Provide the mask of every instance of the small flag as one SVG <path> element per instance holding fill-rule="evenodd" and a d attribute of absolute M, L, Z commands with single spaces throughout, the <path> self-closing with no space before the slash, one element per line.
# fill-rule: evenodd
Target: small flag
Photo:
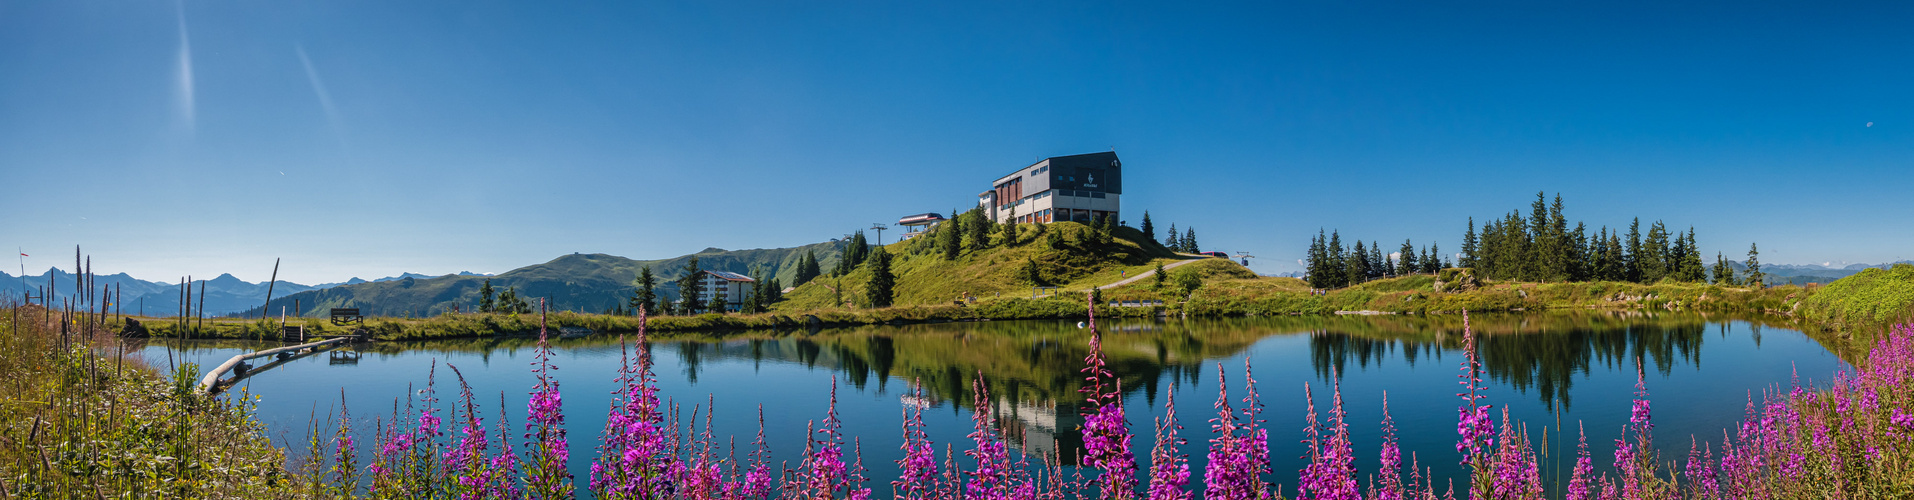
<path fill-rule="evenodd" d="M 30 255 L 23 253 L 18 254 L 22 257 L 26 257 Z"/>

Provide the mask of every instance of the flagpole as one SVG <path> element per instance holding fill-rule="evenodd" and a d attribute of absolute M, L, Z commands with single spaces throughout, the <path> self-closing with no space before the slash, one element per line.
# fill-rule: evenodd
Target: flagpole
<path fill-rule="evenodd" d="M 27 282 L 25 279 L 24 262 L 24 258 L 26 255 L 22 247 L 17 247 L 19 256 L 20 268 L 23 294 L 30 296 L 30 290 L 27 289 Z M 28 301 L 30 304 L 30 299 Z"/>

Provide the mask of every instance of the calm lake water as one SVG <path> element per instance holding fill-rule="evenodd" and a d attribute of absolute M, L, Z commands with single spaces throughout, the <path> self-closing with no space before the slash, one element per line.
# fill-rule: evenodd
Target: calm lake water
<path fill-rule="evenodd" d="M 761 405 L 774 459 L 797 465 L 808 421 L 823 419 L 834 379 L 847 437 L 860 437 L 873 491 L 886 497 L 897 471 L 904 408 L 912 382 L 924 385 L 933 409 L 925 415 L 935 442 L 969 449 L 972 377 L 980 372 L 992 390 L 994 410 L 1015 445 L 1072 458 L 1078 447 L 1076 407 L 1087 334 L 1072 321 L 1007 321 L 858 328 L 654 342 L 650 349 L 662 395 L 690 408 L 715 400 L 715 434 L 736 436 L 742 458 L 755 435 Z M 1365 474 L 1376 468 L 1385 390 L 1406 458 L 1412 452 L 1442 480 L 1465 474 L 1454 449 L 1462 318 L 1381 316 L 1253 318 L 1114 322 L 1103 324 L 1110 367 L 1121 377 L 1136 452 L 1147 468 L 1152 422 L 1173 390 L 1193 470 L 1201 471 L 1221 364 L 1234 402 L 1241 400 L 1245 360 L 1254 367 L 1271 434 L 1272 480 L 1291 495 L 1302 461 L 1306 386 L 1314 388 L 1320 412 L 1327 413 L 1331 381 L 1340 380 L 1358 460 Z M 1473 316 L 1489 380 L 1488 400 L 1528 425 L 1533 439 L 1546 446 L 1544 481 L 1564 481 L 1575 450 L 1577 425 L 1585 426 L 1598 471 L 1604 469 L 1627 420 L 1640 358 L 1654 409 L 1655 433 L 1666 459 L 1685 457 L 1691 437 L 1716 443 L 1765 389 L 1786 388 L 1796 371 L 1804 384 L 1828 380 L 1845 363 L 1801 332 L 1721 317 L 1681 314 L 1581 313 Z M 242 389 L 261 397 L 256 410 L 274 438 L 300 456 L 311 416 L 337 413 L 343 397 L 366 444 L 372 441 L 370 418 L 388 418 L 412 390 L 422 389 L 436 361 L 439 398 L 455 401 L 458 387 L 446 365 L 460 368 L 494 430 L 501 394 L 515 427 L 523 425 L 535 338 L 367 344 L 356 360 L 334 360 L 321 353 L 249 378 Z M 617 335 L 553 341 L 573 448 L 571 468 L 582 491 L 622 355 Z M 207 368 L 263 344 L 192 342 L 173 345 L 171 355 Z M 167 366 L 168 348 L 154 345 L 143 352 L 156 366 Z"/>

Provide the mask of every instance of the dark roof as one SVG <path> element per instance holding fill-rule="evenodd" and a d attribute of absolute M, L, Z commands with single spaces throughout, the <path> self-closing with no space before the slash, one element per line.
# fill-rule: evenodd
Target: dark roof
<path fill-rule="evenodd" d="M 943 216 L 937 213 L 925 213 L 907 216 L 899 219 L 898 224 L 903 225 L 908 225 L 914 223 L 927 223 L 945 220 Z"/>
<path fill-rule="evenodd" d="M 1099 164 L 1107 164 L 1111 162 L 1119 162 L 1114 151 L 1107 151 L 1093 153 L 1048 157 L 1017 169 L 1011 174 L 1000 176 L 999 179 L 1019 173 L 1033 166 L 1048 161 L 1054 164 L 1059 160 L 1080 160 L 1078 161 L 1090 160 L 1094 157 L 1107 157 L 1109 161 L 1104 161 L 1103 158 L 1095 158 Z"/>
<path fill-rule="evenodd" d="M 723 271 L 709 270 L 705 270 L 705 272 L 723 279 L 731 281 L 756 282 L 755 280 L 741 274 Z"/>

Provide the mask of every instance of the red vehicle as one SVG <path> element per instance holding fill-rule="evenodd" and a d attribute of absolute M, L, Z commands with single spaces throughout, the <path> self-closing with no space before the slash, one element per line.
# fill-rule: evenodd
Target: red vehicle
<path fill-rule="evenodd" d="M 1224 252 L 1216 251 L 1212 251 L 1208 252 L 1200 252 L 1201 255 L 1206 255 L 1211 257 L 1220 258 L 1228 258 L 1228 254 Z"/>

